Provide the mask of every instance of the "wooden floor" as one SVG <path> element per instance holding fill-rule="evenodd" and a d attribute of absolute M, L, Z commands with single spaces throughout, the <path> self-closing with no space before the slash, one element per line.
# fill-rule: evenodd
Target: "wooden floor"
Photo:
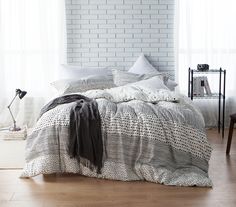
<path fill-rule="evenodd" d="M 38 176 L 32 179 L 18 179 L 20 171 L 8 170 L 4 170 L 0 171 L 0 207 L 53 207 L 98 206 L 102 207 L 107 206 L 164 206 L 169 207 L 173 206 L 177 207 L 181 206 L 217 207 L 221 206 L 228 207 L 236 207 L 236 132 L 235 130 L 231 150 L 231 154 L 228 158 L 225 154 L 227 136 L 228 132 L 226 132 L 226 137 L 223 141 L 215 130 L 209 130 L 208 135 L 214 149 L 210 163 L 210 176 L 214 184 L 214 188 L 184 187 L 173 187 L 145 182 L 127 182 L 102 180 L 80 176 L 57 176 L 44 178 L 43 176 Z"/>

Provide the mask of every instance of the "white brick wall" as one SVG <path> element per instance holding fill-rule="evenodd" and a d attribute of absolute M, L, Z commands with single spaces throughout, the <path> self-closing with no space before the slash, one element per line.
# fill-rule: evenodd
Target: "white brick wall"
<path fill-rule="evenodd" d="M 105 67 L 109 66 L 124 69 L 128 69 L 142 52 L 147 55 L 148 59 L 161 71 L 168 71 L 174 74 L 174 63 L 173 32 L 174 0 L 66 0 L 67 18 L 68 44 L 68 63 L 78 65 L 82 67 L 91 66 Z"/>

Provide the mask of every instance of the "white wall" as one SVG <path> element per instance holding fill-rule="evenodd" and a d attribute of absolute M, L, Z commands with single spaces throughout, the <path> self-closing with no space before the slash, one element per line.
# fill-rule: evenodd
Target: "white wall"
<path fill-rule="evenodd" d="M 141 53 L 146 54 L 149 60 L 161 71 L 170 71 L 174 76 L 174 42 L 173 38 L 174 10 L 174 0 L 66 0 L 67 16 L 68 46 L 68 63 L 78 65 L 82 67 L 91 66 L 95 66 L 102 67 L 111 66 L 125 69 L 129 68 Z"/>

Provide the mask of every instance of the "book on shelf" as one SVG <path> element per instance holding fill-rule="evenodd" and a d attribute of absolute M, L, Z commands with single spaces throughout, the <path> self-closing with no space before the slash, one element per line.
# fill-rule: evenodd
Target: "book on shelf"
<path fill-rule="evenodd" d="M 204 81 L 205 85 L 205 90 L 207 95 L 211 96 L 212 94 L 209 84 L 208 79 L 205 75 Z"/>
<path fill-rule="evenodd" d="M 193 90 L 192 93 L 193 91 L 193 96 L 198 96 L 198 86 L 197 82 L 198 84 L 197 77 L 193 77 L 193 84 L 192 82 L 193 86 Z"/>
<path fill-rule="evenodd" d="M 193 96 L 198 97 L 203 96 L 204 94 L 204 89 L 205 88 L 201 87 L 201 83 L 199 77 L 193 77 Z"/>
<path fill-rule="evenodd" d="M 203 97 L 204 95 L 205 82 L 203 81 L 205 80 L 203 76 L 199 76 L 201 77 L 198 77 L 198 84 L 200 97 Z"/>
<path fill-rule="evenodd" d="M 209 79 L 205 76 L 200 76 L 196 77 L 193 77 L 193 96 L 198 97 L 203 97 L 204 95 L 204 89 L 207 95 L 212 95 L 208 80 Z"/>

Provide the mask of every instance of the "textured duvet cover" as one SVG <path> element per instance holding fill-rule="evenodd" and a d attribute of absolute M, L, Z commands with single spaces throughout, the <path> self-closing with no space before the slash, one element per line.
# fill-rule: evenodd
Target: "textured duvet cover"
<path fill-rule="evenodd" d="M 60 105 L 44 114 L 38 121 L 32 132 L 27 139 L 26 154 L 26 164 L 23 170 L 21 177 L 31 177 L 40 174 L 63 173 L 76 173 L 88 176 L 109 179 L 128 181 L 135 180 L 144 180 L 168 185 L 189 186 L 212 186 L 212 183 L 208 176 L 208 163 L 211 153 L 211 148 L 207 140 L 204 127 L 204 122 L 202 116 L 189 100 L 185 97 L 166 90 L 153 90 L 141 87 L 133 86 L 124 86 L 116 88 L 101 90 L 94 90 L 83 93 L 83 95 L 96 99 L 102 122 L 102 133 L 104 149 L 104 164 L 101 175 L 82 165 L 77 163 L 76 159 L 71 159 L 67 153 L 69 126 L 69 118 L 70 110 L 74 103 Z"/>

